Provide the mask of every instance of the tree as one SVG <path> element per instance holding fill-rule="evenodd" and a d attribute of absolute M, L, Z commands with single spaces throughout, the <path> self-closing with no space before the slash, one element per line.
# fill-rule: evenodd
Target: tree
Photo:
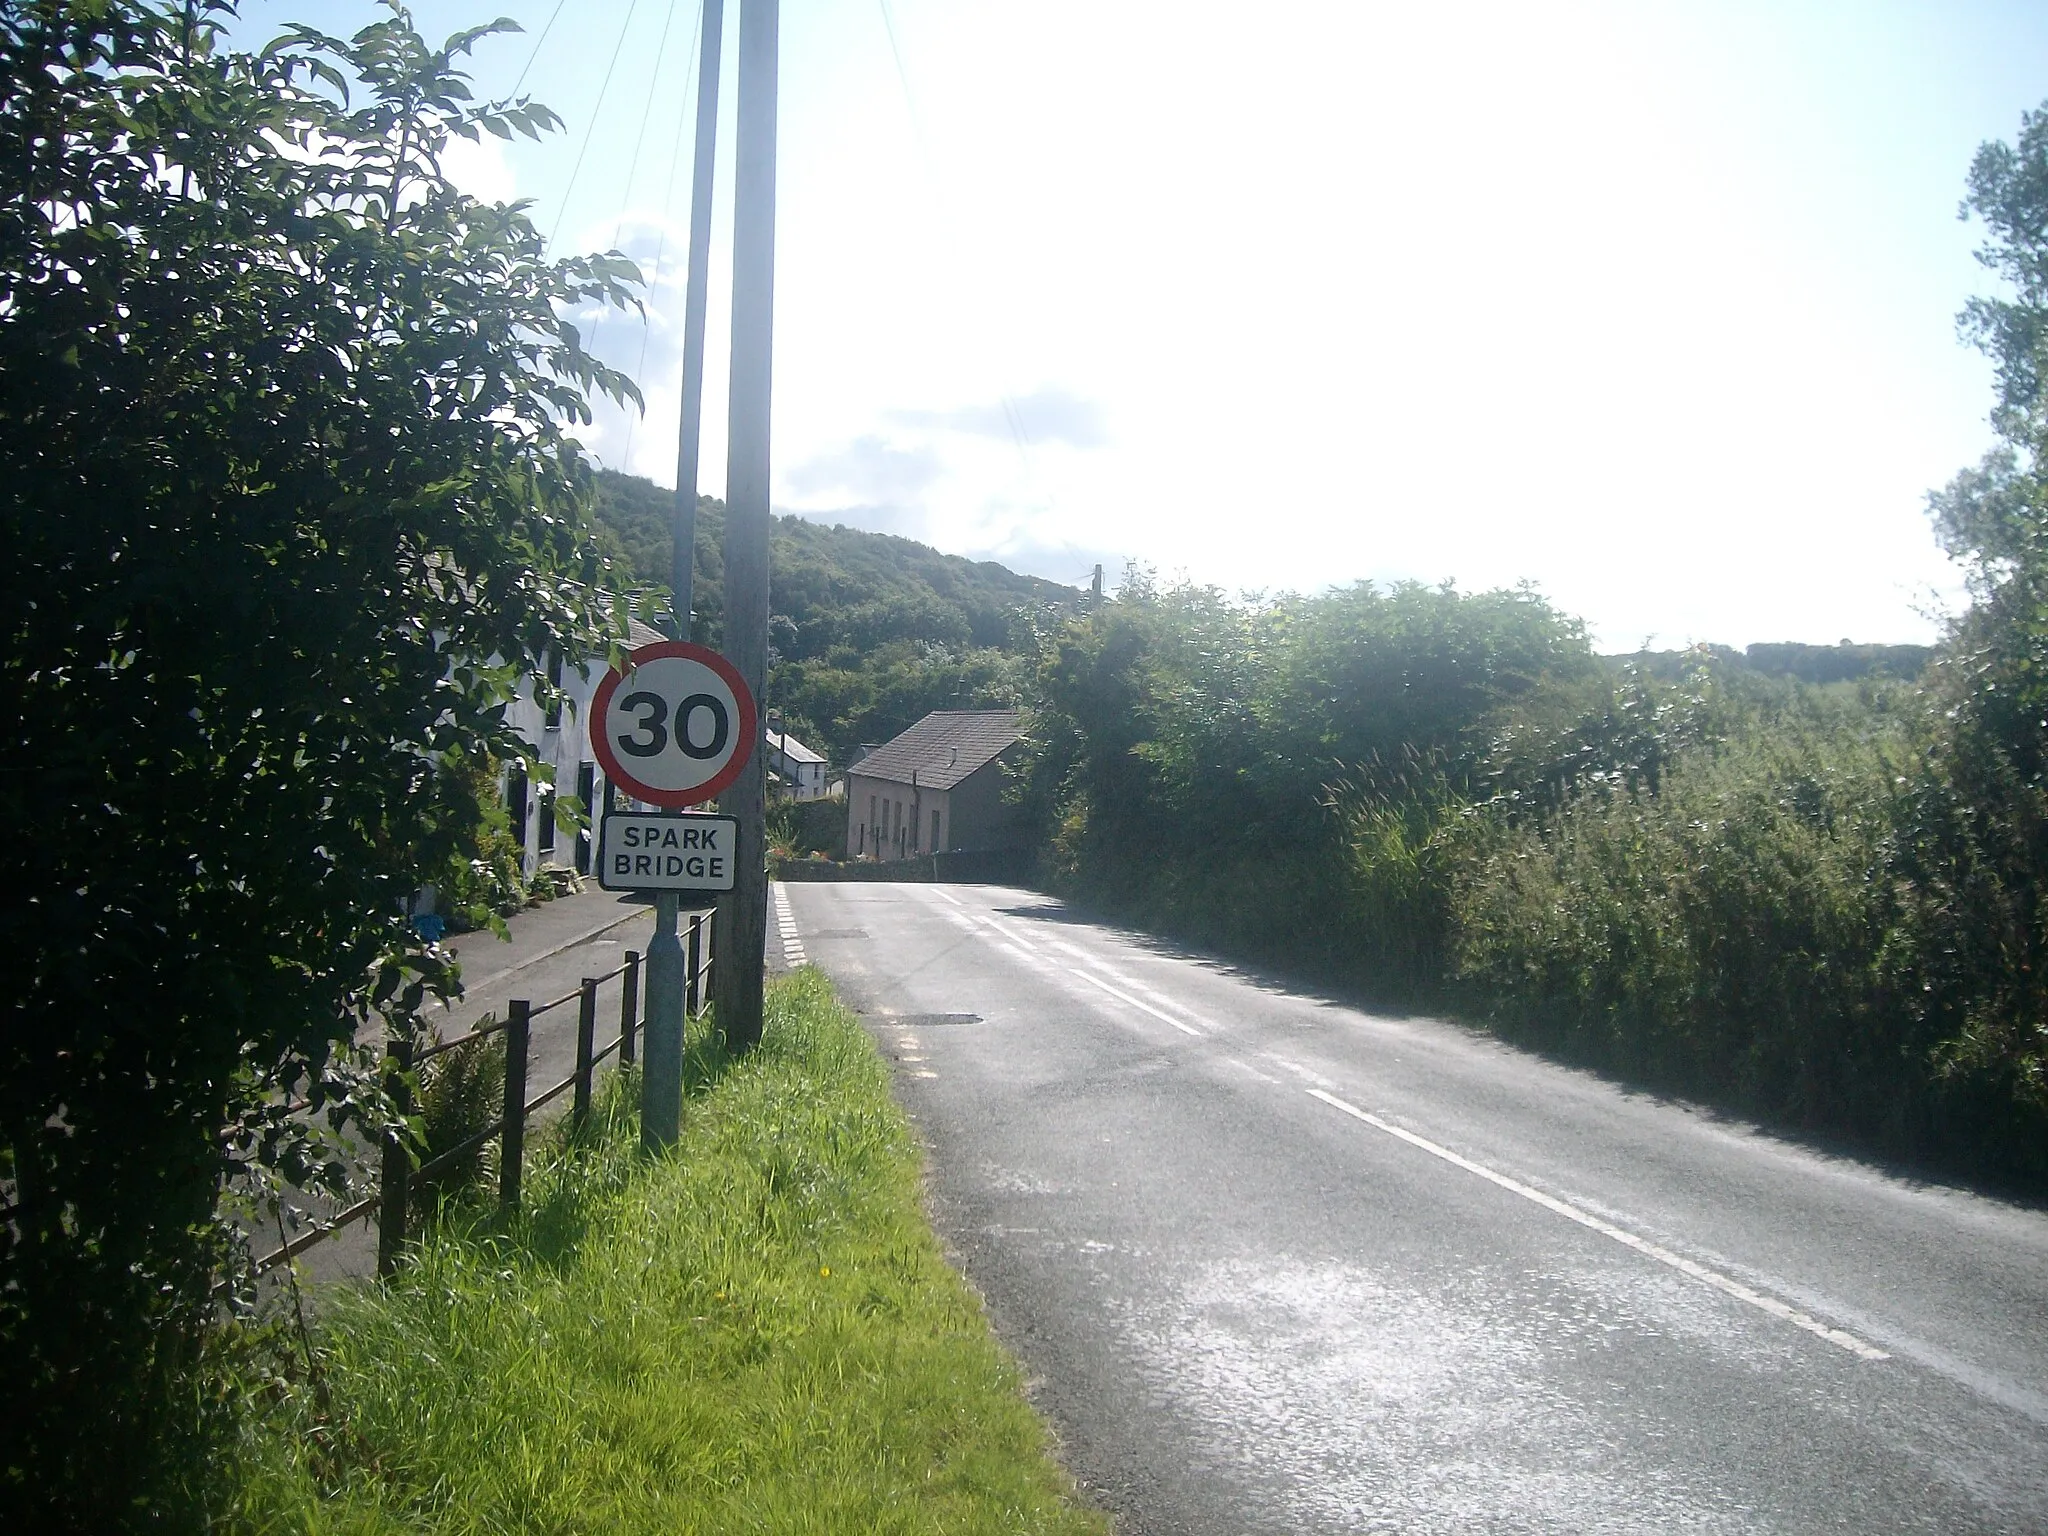
<path fill-rule="evenodd" d="M 2004 282 L 2005 295 L 1972 299 L 1959 318 L 1963 334 L 1996 364 L 1997 394 L 1991 420 L 2002 441 L 1983 461 L 1928 498 L 1939 539 L 1969 571 L 1976 603 L 1957 625 L 1937 667 L 1943 722 L 1904 842 L 1921 935 L 1922 974 L 1916 978 L 1954 1065 L 2001 1074 L 2019 1099 L 2048 1108 L 2048 818 L 2048 394 L 2048 108 L 2025 114 L 2016 144 L 1987 143 L 1973 160 L 1962 215 L 1982 218 L 1989 236 L 1978 259 Z"/>
<path fill-rule="evenodd" d="M 425 998 L 452 985 L 450 963 L 407 927 L 404 896 L 479 820 L 477 763 L 520 754 L 502 714 L 519 669 L 552 648 L 577 657 L 601 634 L 603 570 L 583 530 L 590 477 L 567 430 L 588 419 L 586 392 L 633 397 L 631 383 L 587 357 L 565 310 L 627 301 L 634 270 L 617 256 L 551 262 L 521 207 L 478 204 L 447 181 L 439 161 L 450 136 L 538 134 L 556 121 L 532 102 L 473 103 L 459 61 L 503 22 L 427 46 L 403 9 L 343 41 L 297 26 L 258 54 L 223 49 L 220 0 L 173 8 L 129 0 L 32 0 L 0 9 L 0 614 L 0 714 L 7 734 L 0 812 L 34 847 L 0 897 L 0 948 L 18 963 L 0 1063 L 0 1155 L 13 1200 L 0 1231 L 0 1524 L 105 1528 L 129 1521 L 177 1448 L 178 1408 L 228 1242 L 216 1206 L 238 1176 L 334 1183 L 342 1170 L 311 1128 L 377 1127 L 380 1040 L 413 1028 Z"/>

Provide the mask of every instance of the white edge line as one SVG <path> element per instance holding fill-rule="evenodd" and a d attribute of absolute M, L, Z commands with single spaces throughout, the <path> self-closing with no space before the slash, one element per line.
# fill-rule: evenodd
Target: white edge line
<path fill-rule="evenodd" d="M 774 897 L 777 910 L 778 926 L 783 945 L 785 964 L 795 967 L 808 963 L 799 932 L 788 898 L 786 887 L 782 882 L 775 882 Z"/>
<path fill-rule="evenodd" d="M 1311 1096 L 1348 1115 L 1674 1269 L 1867 1360 L 1880 1361 L 1891 1358 L 1888 1353 L 1844 1331 L 1825 1324 L 1791 1306 L 1614 1225 L 1586 1211 L 1497 1172 L 1363 1110 L 1317 1087 L 1304 1090 Z"/>

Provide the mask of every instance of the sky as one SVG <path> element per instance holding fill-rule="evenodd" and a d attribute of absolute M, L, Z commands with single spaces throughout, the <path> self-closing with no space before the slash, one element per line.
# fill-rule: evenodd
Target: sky
<path fill-rule="evenodd" d="M 1310 592 L 1358 580 L 1536 587 L 1611 651 L 1709 641 L 1928 641 L 1964 600 L 1960 576 L 1932 542 L 1924 498 L 1990 447 L 1991 367 L 1956 339 L 1955 312 L 1993 281 L 1973 257 L 1983 230 L 1957 216 L 1971 155 L 2048 98 L 2048 5 L 1895 0 L 1581 0 L 1221 5 L 1093 0 L 783 0 L 773 438 L 775 510 L 890 532 L 1077 585 L 1101 561 L 1113 587 L 1127 560 L 1234 593 Z M 527 30 L 481 43 L 473 65 L 480 95 L 532 94 L 567 124 L 541 145 L 460 147 L 451 169 L 477 196 L 526 198 L 556 254 L 620 248 L 649 276 L 648 317 L 589 317 L 593 347 L 641 381 L 645 418 L 606 411 L 582 437 L 600 461 L 673 485 L 699 0 L 417 0 L 415 18 L 434 37 L 505 14 Z M 723 494 L 736 0 L 728 0 L 701 489 Z M 292 20 L 347 32 L 378 14 L 363 0 L 244 0 L 238 35 L 253 40 Z"/>

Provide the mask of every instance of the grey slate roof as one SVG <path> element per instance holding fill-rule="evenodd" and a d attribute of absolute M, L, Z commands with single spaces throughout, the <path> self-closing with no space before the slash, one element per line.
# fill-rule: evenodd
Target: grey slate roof
<path fill-rule="evenodd" d="M 1021 712 L 1015 709 L 933 712 L 859 761 L 850 771 L 860 776 L 910 785 L 914 770 L 918 786 L 948 790 L 1022 739 Z"/>
<path fill-rule="evenodd" d="M 769 730 L 764 736 L 768 749 L 781 755 L 790 763 L 822 763 L 826 761 L 823 755 L 817 752 L 795 737 L 784 732 Z"/>

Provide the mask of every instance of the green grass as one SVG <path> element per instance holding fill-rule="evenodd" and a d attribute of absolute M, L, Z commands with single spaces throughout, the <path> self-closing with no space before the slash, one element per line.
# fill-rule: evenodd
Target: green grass
<path fill-rule="evenodd" d="M 528 1213 L 505 1228 L 480 1215 L 446 1217 L 397 1280 L 326 1300 L 314 1337 L 316 1372 L 258 1394 L 233 1460 L 227 1529 L 302 1532 L 951 1532 L 1107 1532 L 1050 1457 L 1047 1433 L 967 1286 L 945 1263 L 919 1203 L 920 1158 L 873 1046 L 818 973 L 806 971 L 770 986 L 764 1045 L 745 1058 L 696 1075 L 679 1153 L 650 1164 L 635 1155 L 631 1079 L 614 1083 L 582 1139 L 554 1135 L 534 1157 Z"/>

